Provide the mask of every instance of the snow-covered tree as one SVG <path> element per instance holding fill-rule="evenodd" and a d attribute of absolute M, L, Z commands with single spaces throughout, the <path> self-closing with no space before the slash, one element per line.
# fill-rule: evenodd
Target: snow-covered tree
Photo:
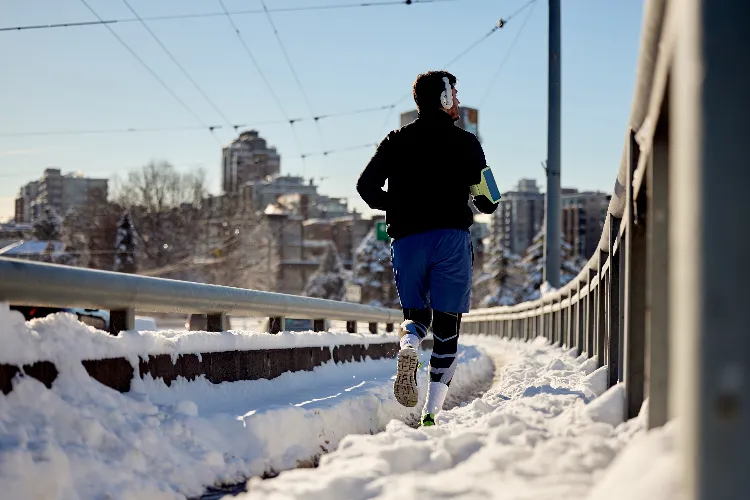
<path fill-rule="evenodd" d="M 480 276 L 475 278 L 473 286 L 472 301 L 475 307 L 493 307 L 503 305 L 511 305 L 517 303 L 517 292 L 519 285 L 519 278 L 517 270 L 517 264 L 520 259 L 517 255 L 510 254 L 499 240 L 493 238 L 485 265 Z"/>
<path fill-rule="evenodd" d="M 394 279 L 393 267 L 391 258 L 390 243 L 377 240 L 374 227 L 363 240 L 355 252 L 352 283 L 361 286 L 361 303 L 386 307 L 399 307 L 399 301 Z"/>
<path fill-rule="evenodd" d="M 138 235 L 129 212 L 125 212 L 118 223 L 117 228 L 117 235 L 115 245 L 114 271 L 134 274 L 137 270 L 137 263 Z"/>
<path fill-rule="evenodd" d="M 332 242 L 326 249 L 318 269 L 309 279 L 304 292 L 306 296 L 340 301 L 343 300 L 346 290 L 347 277 L 342 265 L 337 251 Z"/>
<path fill-rule="evenodd" d="M 63 233 L 63 221 L 56 211 L 53 207 L 45 207 L 44 211 L 41 217 L 33 223 L 33 234 L 38 240 L 45 241 L 60 241 Z"/>
<path fill-rule="evenodd" d="M 491 245 L 489 258 L 483 274 L 475 280 L 474 286 L 475 300 L 479 307 L 492 307 L 506 305 L 513 305 L 525 301 L 538 299 L 541 294 L 540 290 L 543 284 L 544 264 L 544 232 L 542 228 L 537 234 L 522 256 L 510 254 L 497 241 Z M 560 286 L 564 285 L 576 277 L 586 262 L 583 258 L 573 256 L 573 247 L 561 238 L 561 265 Z"/>
<path fill-rule="evenodd" d="M 538 299 L 541 295 L 540 288 L 543 284 L 544 266 L 544 251 L 545 239 L 543 226 L 532 241 L 519 263 L 520 268 L 524 271 L 526 277 L 524 281 L 519 302 Z M 560 286 L 565 285 L 577 276 L 586 263 L 585 259 L 573 255 L 573 247 L 561 237 L 560 282 Z"/>

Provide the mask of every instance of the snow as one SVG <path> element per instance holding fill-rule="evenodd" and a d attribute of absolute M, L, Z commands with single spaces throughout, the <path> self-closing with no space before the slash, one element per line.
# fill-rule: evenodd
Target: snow
<path fill-rule="evenodd" d="M 0 303 L 0 362 L 23 362 L 41 354 L 55 362 L 60 374 L 50 390 L 31 377 L 16 377 L 12 393 L 0 396 L 0 489 L 6 498 L 133 498 L 168 499 L 198 496 L 210 485 L 231 484 L 266 473 L 284 472 L 274 479 L 249 479 L 246 498 L 303 499 L 478 498 L 573 500 L 652 498 L 682 500 L 684 496 L 675 446 L 675 421 L 658 430 L 645 432 L 646 411 L 624 423 L 625 395 L 622 384 L 606 389 L 607 373 L 596 361 L 549 345 L 542 337 L 528 343 L 485 336 L 461 336 L 458 370 L 450 393 L 468 395 L 495 376 L 491 387 L 479 398 L 438 414 L 436 427 L 412 428 L 423 401 L 427 378 L 426 365 L 419 372 L 420 402 L 413 410 L 400 406 L 392 396 L 393 359 L 341 364 L 328 363 L 309 372 L 286 373 L 274 379 L 213 384 L 201 377 L 191 382 L 179 378 L 168 387 L 160 380 L 135 378 L 130 393 L 121 394 L 92 380 L 78 361 L 96 353 L 185 352 L 229 347 L 233 341 L 259 347 L 300 342 L 337 342 L 344 339 L 391 340 L 389 336 L 338 334 L 271 335 L 240 332 L 217 334 L 196 332 L 126 333 L 114 338 L 79 323 L 65 313 L 27 323 Z M 426 363 L 429 352 L 419 353 Z"/>
<path fill-rule="evenodd" d="M 318 454 L 334 449 L 345 435 L 379 432 L 393 419 L 415 418 L 420 406 L 408 411 L 396 402 L 392 390 L 395 360 L 374 360 L 336 365 L 330 362 L 309 372 L 286 373 L 274 379 L 213 384 L 202 378 L 189 382 L 180 378 L 168 387 L 160 380 L 135 378 L 130 393 L 122 394 L 92 380 L 79 362 L 59 363 L 60 374 L 50 390 L 31 377 L 16 377 L 12 393 L 0 396 L 0 488 L 5 498 L 129 498 L 170 499 L 200 495 L 208 485 L 239 482 L 247 477 L 309 464 Z M 461 346 L 453 391 L 471 391 L 479 381 L 492 379 L 493 361 L 476 346 Z M 60 330 L 70 327 L 69 318 L 59 317 L 44 323 Z M 426 387 L 426 366 L 419 373 L 420 385 Z M 59 332 L 51 328 L 39 335 L 54 335 Z M 420 354 L 426 362 L 427 351 Z M 15 322 L 10 329 L 19 330 Z"/>
<path fill-rule="evenodd" d="M 606 368 L 591 371 L 591 364 L 549 345 L 542 338 L 530 343 L 472 336 L 461 341 L 480 346 L 492 356 L 506 359 L 507 364 L 496 376 L 496 383 L 482 397 L 464 406 L 439 413 L 436 427 L 414 429 L 397 420 L 391 421 L 384 432 L 374 435 L 350 435 L 342 440 L 337 450 L 322 457 L 317 470 L 296 469 L 269 480 L 252 479 L 248 484 L 248 494 L 242 498 L 293 499 L 297 498 L 358 499 L 444 498 L 563 499 L 586 498 L 616 456 L 636 434 L 644 432 L 644 415 L 623 423 L 624 407 L 622 386 L 617 386 L 605 392 L 602 382 Z M 616 473 L 607 473 L 611 485 L 604 495 L 588 497 L 610 499 L 625 477 Z M 621 496 L 617 498 L 670 498 L 649 493 L 663 490 L 630 486 L 642 496 Z M 617 468 L 632 472 L 634 466 L 646 463 L 641 453 L 641 464 L 634 460 Z M 673 476 L 665 468 L 659 468 L 662 475 Z M 651 473 L 653 480 L 668 481 Z"/>
<path fill-rule="evenodd" d="M 397 333 L 383 334 L 332 332 L 285 332 L 278 334 L 239 331 L 213 332 L 189 331 L 127 331 L 115 336 L 80 323 L 73 314 L 59 313 L 25 323 L 21 313 L 9 310 L 8 303 L 0 303 L 0 342 L 4 346 L 0 351 L 0 363 L 19 365 L 44 360 L 55 362 L 65 362 L 108 358 L 123 357 L 137 364 L 137 357 L 160 354 L 170 354 L 174 356 L 185 353 L 217 352 L 237 350 L 301 347 L 315 347 L 358 344 L 398 343 Z M 148 321 L 138 321 L 137 327 L 144 327 Z"/>

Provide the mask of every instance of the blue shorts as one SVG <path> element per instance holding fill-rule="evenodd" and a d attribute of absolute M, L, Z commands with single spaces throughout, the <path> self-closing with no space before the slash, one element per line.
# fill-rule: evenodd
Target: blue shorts
<path fill-rule="evenodd" d="M 472 273 L 472 250 L 470 236 L 467 231 L 451 229 L 441 229 L 407 236 L 394 241 L 391 250 L 396 284 L 402 308 L 416 309 L 429 307 L 438 312 L 468 313 L 470 308 Z"/>

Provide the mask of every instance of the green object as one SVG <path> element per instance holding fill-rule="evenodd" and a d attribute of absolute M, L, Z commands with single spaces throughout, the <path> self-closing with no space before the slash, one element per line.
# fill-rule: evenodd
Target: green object
<path fill-rule="evenodd" d="M 435 415 L 431 413 L 422 416 L 421 425 L 424 427 L 430 426 L 434 426 L 435 424 Z"/>
<path fill-rule="evenodd" d="M 480 183 L 475 185 L 470 186 L 470 191 L 472 196 L 476 197 L 483 194 L 486 197 L 494 204 L 498 203 L 501 199 L 501 195 L 497 186 L 492 172 L 490 167 L 487 167 L 482 170 Z"/>
<path fill-rule="evenodd" d="M 379 241 L 390 241 L 390 237 L 387 233 L 387 223 L 384 221 L 376 221 L 376 239 Z"/>

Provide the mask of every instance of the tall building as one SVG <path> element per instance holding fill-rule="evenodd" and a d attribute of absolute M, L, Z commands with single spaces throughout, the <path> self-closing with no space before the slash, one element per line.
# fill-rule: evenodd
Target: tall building
<path fill-rule="evenodd" d="M 270 205 L 277 203 L 280 197 L 284 197 L 288 195 L 301 195 L 306 197 L 302 200 L 302 205 L 308 204 L 318 198 L 317 187 L 311 179 L 307 184 L 303 177 L 293 176 L 278 176 L 271 179 L 248 181 L 239 187 L 239 191 L 243 200 L 248 203 L 257 210 L 264 210 Z"/>
<path fill-rule="evenodd" d="M 540 192 L 535 180 L 531 179 L 521 179 L 514 191 L 503 193 L 497 209 L 493 215 L 492 222 L 492 233 L 493 239 L 500 242 L 508 252 L 520 255 L 530 246 L 534 237 L 541 227 L 544 214 L 544 194 Z"/>
<path fill-rule="evenodd" d="M 53 208 L 63 217 L 72 210 L 91 205 L 96 201 L 106 201 L 108 194 L 108 180 L 83 177 L 81 173 L 62 174 L 60 169 L 54 168 L 46 168 L 41 179 L 29 183 L 23 186 L 16 201 L 15 212 L 16 223 L 33 222 L 43 213 L 45 207 Z"/>
<path fill-rule="evenodd" d="M 248 182 L 255 181 L 261 181 L 280 174 L 280 157 L 275 148 L 268 146 L 266 140 L 260 137 L 258 131 L 250 130 L 241 133 L 229 146 L 222 149 L 222 183 L 224 192 L 233 193 L 238 192 L 241 186 Z"/>
<path fill-rule="evenodd" d="M 573 246 L 573 254 L 587 259 L 592 257 L 598 245 L 606 216 L 611 194 L 600 192 L 579 192 L 575 189 L 565 189 L 561 195 L 562 217 L 562 231 L 564 239 Z"/>
<path fill-rule="evenodd" d="M 460 106 L 459 109 L 459 119 L 455 124 L 459 127 L 472 133 L 479 138 L 478 129 L 478 110 L 474 108 Z M 400 118 L 400 126 L 404 126 L 414 121 L 418 118 L 418 114 L 417 110 L 412 110 L 407 112 L 401 113 Z"/>

